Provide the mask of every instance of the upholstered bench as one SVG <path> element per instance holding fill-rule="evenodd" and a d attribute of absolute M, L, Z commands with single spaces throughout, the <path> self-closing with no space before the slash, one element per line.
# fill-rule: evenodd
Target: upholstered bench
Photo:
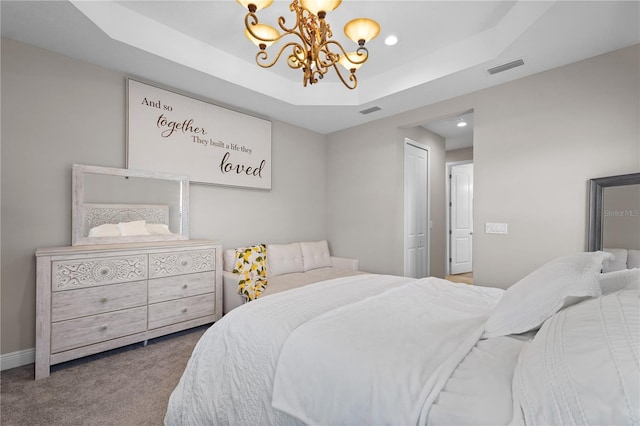
<path fill-rule="evenodd" d="M 311 242 L 299 242 L 288 244 L 266 244 L 267 285 L 260 297 L 265 297 L 272 294 L 321 281 L 364 273 L 358 270 L 358 259 L 335 257 L 330 255 L 327 240 Z M 236 262 L 236 249 L 226 249 L 224 253 L 223 268 L 223 310 L 224 314 L 246 302 L 245 297 L 238 292 L 240 275 L 233 272 Z"/>

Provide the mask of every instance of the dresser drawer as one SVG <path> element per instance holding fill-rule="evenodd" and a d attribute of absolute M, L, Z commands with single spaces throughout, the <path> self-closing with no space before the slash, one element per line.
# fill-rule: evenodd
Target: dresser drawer
<path fill-rule="evenodd" d="M 149 264 L 150 278 L 165 277 L 200 272 L 211 271 L 215 270 L 215 249 L 209 249 L 205 250 L 184 251 L 165 253 L 157 253 L 149 255 Z"/>
<path fill-rule="evenodd" d="M 52 295 L 52 311 L 51 313 L 52 321 L 59 321 L 99 314 L 107 312 L 147 305 L 147 280 L 128 283 L 116 284 L 72 290 L 54 292 Z"/>
<path fill-rule="evenodd" d="M 149 305 L 149 321 L 148 325 L 149 329 L 153 329 L 213 314 L 215 313 L 215 293 L 206 294 Z"/>
<path fill-rule="evenodd" d="M 207 293 L 215 292 L 215 271 L 199 273 L 163 278 L 149 280 L 149 289 L 148 304 L 157 303 Z"/>
<path fill-rule="evenodd" d="M 145 331 L 147 319 L 147 306 L 117 311 L 93 316 L 53 323 L 51 331 L 51 352 L 54 353 L 100 342 Z"/>
<path fill-rule="evenodd" d="M 125 282 L 137 281 L 147 279 L 147 256 L 143 255 L 130 255 L 132 256 L 112 257 L 92 258 L 72 260 L 56 261 L 52 261 L 52 287 L 53 291 Z"/>

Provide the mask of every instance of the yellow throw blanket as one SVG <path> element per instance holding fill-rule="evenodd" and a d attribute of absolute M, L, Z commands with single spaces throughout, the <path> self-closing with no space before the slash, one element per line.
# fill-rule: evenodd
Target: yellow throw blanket
<path fill-rule="evenodd" d="M 232 273 L 240 274 L 240 279 L 238 285 L 238 293 L 244 296 L 247 302 L 258 298 L 267 286 L 266 271 L 266 246 L 262 244 L 245 248 L 239 248 L 235 250 L 235 265 Z"/>

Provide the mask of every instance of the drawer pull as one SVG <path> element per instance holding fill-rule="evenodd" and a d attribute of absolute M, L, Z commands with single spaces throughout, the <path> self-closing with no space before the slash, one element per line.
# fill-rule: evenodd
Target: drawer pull
<path fill-rule="evenodd" d="M 104 297 L 100 299 L 100 302 L 104 304 L 105 303 L 109 300 L 105 297 Z"/>
<path fill-rule="evenodd" d="M 183 286 L 183 289 L 187 289 L 188 287 L 187 283 L 186 285 L 185 283 Z"/>
<path fill-rule="evenodd" d="M 182 313 L 186 313 L 187 312 L 187 308 L 186 307 L 182 309 Z"/>
<path fill-rule="evenodd" d="M 106 331 L 108 327 L 106 326 L 108 325 L 104 325 L 100 326 L 99 330 L 102 331 Z"/>

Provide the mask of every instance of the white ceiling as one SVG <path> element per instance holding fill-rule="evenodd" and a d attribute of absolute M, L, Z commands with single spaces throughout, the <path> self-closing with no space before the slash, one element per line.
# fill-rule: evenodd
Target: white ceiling
<path fill-rule="evenodd" d="M 245 10 L 234 0 L 194 1 L 1 1 L 0 6 L 2 36 L 51 50 L 210 100 L 218 104 L 266 118 L 287 122 L 325 134 L 399 113 L 455 96 L 489 87 L 640 42 L 640 2 L 636 1 L 383 1 L 345 0 L 339 8 L 327 15 L 327 22 L 332 26 L 334 37 L 349 50 L 354 49 L 341 30 L 345 22 L 356 17 L 369 17 L 379 22 L 382 29 L 379 37 L 368 43 L 369 59 L 358 72 L 358 88 L 348 91 L 332 74 L 311 87 L 302 87 L 302 71 L 289 69 L 283 63 L 266 70 L 255 64 L 257 48 L 243 36 Z M 286 1 L 276 0 L 271 7 L 257 13 L 261 21 L 276 26 L 276 17 L 282 14 L 290 25 L 293 18 Z M 450 139 L 459 148 L 461 138 L 471 139 L 472 126 L 468 126 L 466 135 L 448 133 L 454 117 L 439 123 L 425 123 L 425 127 Z M 521 58 L 526 65 L 495 75 L 489 75 L 485 69 Z M 383 41 L 391 33 L 401 40 L 395 47 L 387 47 Z M 364 116 L 359 112 L 375 105 L 381 110 Z"/>

